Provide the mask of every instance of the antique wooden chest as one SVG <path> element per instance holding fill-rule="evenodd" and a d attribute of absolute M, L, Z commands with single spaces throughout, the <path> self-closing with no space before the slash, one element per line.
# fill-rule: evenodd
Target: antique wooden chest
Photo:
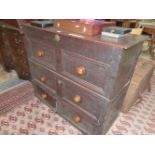
<path fill-rule="evenodd" d="M 30 67 L 33 81 L 36 91 L 36 95 L 44 102 L 48 104 L 51 108 L 66 119 L 85 134 L 105 134 L 117 116 L 121 108 L 123 100 L 130 82 L 137 59 L 141 51 L 141 47 L 143 42 L 146 38 L 142 36 L 135 36 L 131 35 L 125 38 L 119 40 L 115 40 L 107 38 L 101 38 L 101 36 L 96 36 L 92 37 L 76 34 L 68 31 L 61 31 L 55 28 L 40 28 L 27 25 L 23 25 L 23 29 L 26 36 L 26 41 Z"/>

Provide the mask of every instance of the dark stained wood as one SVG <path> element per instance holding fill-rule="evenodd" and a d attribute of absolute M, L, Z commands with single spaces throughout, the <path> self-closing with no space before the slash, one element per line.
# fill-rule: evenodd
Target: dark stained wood
<path fill-rule="evenodd" d="M 28 62 L 30 63 L 30 67 L 32 76 L 33 77 L 38 81 L 42 83 L 50 88 L 54 91 L 56 91 L 56 75 L 52 72 L 44 67 L 43 68 L 40 64 L 34 63 L 33 62 L 33 61 Z M 42 80 L 44 77 L 44 81 Z"/>
<path fill-rule="evenodd" d="M 60 108 L 59 113 L 72 124 L 79 129 L 85 133 L 90 134 L 94 133 L 95 130 L 97 126 L 95 122 L 93 121 L 95 120 L 93 120 L 84 113 L 82 111 L 78 111 L 78 110 L 67 103 L 68 102 L 62 101 L 60 107 L 59 106 L 59 110 Z M 77 118 L 75 117 L 80 117 L 80 121 L 78 124 L 75 119 Z"/>
<path fill-rule="evenodd" d="M 30 77 L 29 67 L 27 58 L 27 54 L 25 50 L 25 47 L 23 39 L 24 35 L 24 34 L 21 28 L 21 23 L 26 23 L 30 20 L 17 20 L 11 19 L 13 20 L 7 19 L 5 20 L 1 20 L 0 23 L 0 28 L 1 44 L 1 53 L 3 61 L 3 64 L 4 68 L 8 71 L 12 71 L 10 70 L 15 69 L 19 77 L 20 78 L 25 79 L 29 79 Z"/>
<path fill-rule="evenodd" d="M 108 102 L 103 96 L 96 94 L 92 91 L 86 88 L 81 86 L 74 82 L 72 82 L 69 80 L 62 80 L 62 98 L 67 101 L 68 101 L 74 106 L 78 109 L 78 108 L 87 112 L 89 112 L 97 121 L 99 118 L 101 113 L 105 113 Z M 75 98 L 77 95 L 80 96 L 80 101 L 78 102 L 76 102 Z"/>
<path fill-rule="evenodd" d="M 102 87 L 103 89 L 105 85 L 106 71 L 108 70 L 109 66 L 105 64 L 94 61 L 90 59 L 88 59 L 79 55 L 73 55 L 72 53 L 68 53 L 63 51 L 62 58 L 62 67 L 63 65 L 62 74 L 65 76 L 71 79 L 73 79 L 80 82 L 80 80 L 87 85 L 89 83 L 95 86 L 100 87 L 98 88 L 99 90 L 97 91 L 100 91 L 104 93 Z M 78 68 L 82 68 L 83 69 L 83 73 L 78 73 Z"/>
<path fill-rule="evenodd" d="M 2 21 L 9 26 L 12 26 L 12 28 L 17 28 L 18 29 L 23 23 L 27 24 L 25 23 L 31 23 L 29 22 L 34 21 L 34 19 L 4 19 L 0 20 Z"/>
<path fill-rule="evenodd" d="M 40 83 L 39 85 L 37 81 L 34 81 L 34 83 L 36 83 L 35 87 L 34 87 L 36 91 L 34 92 L 36 92 L 36 96 L 41 100 L 42 100 L 42 102 L 46 104 L 51 108 L 53 109 L 51 110 L 57 111 L 57 103 L 56 98 L 50 91 L 46 89 L 47 88 L 42 86 L 41 88 Z"/>
<path fill-rule="evenodd" d="M 34 40 L 32 40 L 31 45 L 32 43 L 31 49 L 32 47 L 32 51 L 31 55 L 32 59 L 35 59 L 40 62 L 46 65 L 47 66 L 48 66 L 55 70 L 56 65 L 55 60 L 56 60 L 55 51 L 55 47 L 52 46 L 52 44 L 44 44 L 43 42 L 39 42 Z M 39 56 L 39 54 L 38 56 L 39 52 L 42 52 L 42 55 Z"/>
<path fill-rule="evenodd" d="M 13 53 L 9 43 L 9 40 L 6 33 L 5 33 L 3 28 L 2 28 L 0 24 L 0 29 L 1 41 L 2 45 L 1 43 L 1 54 L 3 61 L 3 65 L 6 70 L 9 71 L 14 68 L 13 57 L 12 53 Z"/>
<path fill-rule="evenodd" d="M 32 35 L 38 36 L 36 37 L 39 39 L 46 40 L 46 41 L 50 39 L 56 42 L 55 39 L 55 34 L 60 35 L 61 35 L 59 43 L 62 39 L 61 38 L 65 36 L 67 39 L 68 40 L 77 39 L 85 42 L 89 41 L 93 42 L 97 44 L 101 44 L 103 47 L 103 45 L 110 46 L 117 48 L 127 49 L 135 45 L 140 42 L 145 41 L 143 40 L 148 40 L 149 38 L 145 36 L 129 35 L 128 37 L 124 37 L 120 39 L 111 38 L 105 37 L 101 37 L 100 35 L 94 36 L 90 36 L 82 35 L 74 33 L 67 31 L 61 30 L 53 27 L 51 28 L 43 28 L 35 27 L 35 28 L 28 24 L 24 24 L 26 25 L 25 30 L 27 29 L 27 34 Z M 70 45 L 72 46 L 71 43 Z M 28 31 L 29 29 L 29 33 Z M 37 32 L 39 33 L 36 33 Z"/>
<path fill-rule="evenodd" d="M 23 29 L 26 36 L 27 49 L 32 76 L 33 81 L 38 81 L 35 85 L 39 85 L 40 89 L 46 87 L 45 92 L 54 94 L 57 102 L 57 112 L 62 116 L 68 120 L 85 134 L 105 134 L 117 116 L 122 106 L 123 100 L 130 82 L 137 59 L 141 51 L 142 42 L 148 38 L 141 36 L 137 36 L 131 35 L 126 38 L 123 38 L 119 40 L 115 40 L 107 38 L 101 38 L 101 36 L 97 36 L 93 37 L 76 34 L 68 31 L 63 31 L 53 28 L 39 28 L 28 25 L 23 25 Z M 38 51 L 46 51 L 48 54 L 48 58 L 42 57 L 35 57 L 34 54 Z M 39 80 L 42 75 L 47 81 L 40 82 Z"/>

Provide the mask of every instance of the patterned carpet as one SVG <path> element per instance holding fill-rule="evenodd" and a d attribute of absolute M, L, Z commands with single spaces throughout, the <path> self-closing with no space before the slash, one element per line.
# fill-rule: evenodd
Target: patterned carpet
<path fill-rule="evenodd" d="M 152 83 L 151 92 L 147 92 L 147 90 L 143 95 L 143 101 L 140 103 L 132 107 L 128 113 L 126 114 L 120 113 L 119 117 L 116 120 L 113 124 L 111 128 L 107 134 L 117 135 L 115 134 L 124 135 L 126 134 L 131 135 L 146 135 L 155 134 L 155 74 L 152 78 Z"/>
<path fill-rule="evenodd" d="M 76 135 L 81 133 L 68 122 L 55 113 L 47 106 L 39 101 L 34 95 L 34 90 L 32 84 L 27 81 L 26 82 L 22 82 L 15 86 L 10 89 L 5 90 L 0 92 L 0 134 L 10 135 L 15 134 L 19 135 L 24 134 L 33 135 L 37 134 L 38 135 L 52 134 L 53 135 L 72 134 Z M 120 113 L 119 117 L 116 120 L 107 134 L 109 135 L 124 134 L 155 134 L 155 76 L 153 76 L 152 81 L 152 92 L 145 92 L 143 101 L 139 104 L 134 106 L 129 112 L 128 114 L 124 114 Z"/>
<path fill-rule="evenodd" d="M 80 132 L 72 126 L 65 120 L 55 113 L 44 104 L 39 101 L 34 95 L 34 91 L 33 87 L 31 83 L 27 81 L 28 82 L 23 82 L 15 86 L 11 89 L 7 90 L 5 90 L 5 92 L 0 94 L 0 114 L 1 112 L 0 119 L 0 134 L 10 135 L 11 134 L 28 134 L 32 135 L 37 134 L 41 135 L 42 134 L 55 134 L 53 135 L 60 134 L 80 134 Z M 12 109 L 11 111 L 9 110 Z"/>

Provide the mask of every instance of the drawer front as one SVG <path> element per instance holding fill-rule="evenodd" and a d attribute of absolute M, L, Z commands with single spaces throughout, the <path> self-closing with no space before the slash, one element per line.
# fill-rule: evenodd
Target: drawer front
<path fill-rule="evenodd" d="M 95 43 L 92 39 L 92 41 L 88 41 L 86 36 L 80 35 L 72 33 L 73 35 L 68 36 L 58 35 L 60 36 L 60 40 L 58 43 L 60 47 L 66 51 L 70 51 L 74 53 L 82 55 L 89 58 L 94 59 L 98 61 L 103 62 L 107 64 L 113 65 L 113 68 L 114 66 L 119 64 L 120 58 L 122 51 L 120 48 L 109 46 L 105 44 L 106 45 L 100 44 L 99 45 L 96 41 Z M 78 37 L 75 37 L 73 36 L 77 36 Z M 114 61 L 115 59 L 115 63 Z"/>
<path fill-rule="evenodd" d="M 46 44 L 50 44 L 54 45 L 57 40 L 54 38 L 56 38 L 56 34 L 52 32 L 49 32 L 45 30 L 43 30 L 34 26 L 24 26 L 23 24 L 23 28 L 22 26 L 24 32 L 26 36 L 27 37 L 31 40 L 36 40 L 38 42 L 45 42 Z"/>
<path fill-rule="evenodd" d="M 40 84 L 39 86 L 37 82 L 33 81 L 35 84 L 35 89 L 36 95 L 42 102 L 46 104 L 56 112 L 57 110 L 57 103 L 56 100 L 57 102 L 55 95 L 49 91 L 49 90 L 42 86 L 41 88 Z"/>
<path fill-rule="evenodd" d="M 106 109 L 108 101 L 103 97 L 90 90 L 75 83 L 73 83 L 67 80 L 66 79 L 63 83 L 62 90 L 62 95 L 63 99 L 69 102 L 74 106 L 77 108 L 81 109 L 87 113 L 88 113 L 96 120 L 98 120 L 100 116 L 100 114 L 104 115 L 104 114 L 106 111 Z"/>
<path fill-rule="evenodd" d="M 47 69 L 39 64 L 32 62 L 34 61 L 29 60 L 29 61 L 31 72 L 33 79 L 35 79 L 41 83 L 47 86 L 54 91 L 56 91 L 56 78 L 55 74 L 54 74 L 48 69 Z"/>
<path fill-rule="evenodd" d="M 62 101 L 60 107 L 59 111 L 58 111 L 60 115 L 64 117 L 66 119 L 76 127 L 83 132 L 87 134 L 93 134 L 95 130 L 96 126 L 93 124 L 92 120 L 91 120 L 84 115 L 84 114 L 79 111 L 76 110 L 78 109 L 75 109 L 66 102 L 64 101 Z"/>
<path fill-rule="evenodd" d="M 69 78 L 73 79 L 71 80 L 75 80 L 78 82 L 83 82 L 83 84 L 89 87 L 94 87 L 95 89 L 99 89 L 101 90 L 98 90 L 102 92 L 105 84 L 105 77 L 107 76 L 106 71 L 108 68 L 108 66 L 107 66 L 102 63 L 98 63 L 94 61 L 88 60 L 87 58 L 77 55 L 71 55 L 71 54 L 67 52 L 63 52 L 62 55 L 62 61 L 63 69 L 62 74 L 63 74 Z"/>
<path fill-rule="evenodd" d="M 47 44 L 33 40 L 31 40 L 31 49 L 30 54 L 32 58 L 49 67 L 55 70 L 56 57 L 55 52 L 55 48 L 52 44 L 48 45 L 50 44 Z"/>

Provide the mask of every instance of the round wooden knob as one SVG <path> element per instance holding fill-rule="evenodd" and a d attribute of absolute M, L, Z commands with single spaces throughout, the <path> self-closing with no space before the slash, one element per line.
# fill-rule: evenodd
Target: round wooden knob
<path fill-rule="evenodd" d="M 81 99 L 82 98 L 78 95 L 75 95 L 73 99 L 75 103 L 80 103 Z"/>
<path fill-rule="evenodd" d="M 57 26 L 58 27 L 60 27 L 60 23 L 58 21 Z"/>
<path fill-rule="evenodd" d="M 85 72 L 85 68 L 82 66 L 76 68 L 76 73 L 79 75 L 83 75 Z"/>
<path fill-rule="evenodd" d="M 75 123 L 80 123 L 81 119 L 79 116 L 76 116 L 74 119 Z"/>
<path fill-rule="evenodd" d="M 85 26 L 83 29 L 83 32 L 86 32 L 87 28 Z"/>
<path fill-rule="evenodd" d="M 63 83 L 61 82 L 63 81 L 59 80 L 56 82 L 60 85 Z"/>
<path fill-rule="evenodd" d="M 6 26 L 7 25 L 2 25 L 2 28 L 5 28 Z"/>
<path fill-rule="evenodd" d="M 55 41 L 59 42 L 60 41 L 60 37 L 57 33 L 55 36 Z"/>
<path fill-rule="evenodd" d="M 45 99 L 47 98 L 47 94 L 42 94 L 42 98 Z"/>
<path fill-rule="evenodd" d="M 37 51 L 37 56 L 40 57 L 44 56 L 44 51 Z"/>
<path fill-rule="evenodd" d="M 40 79 L 40 81 L 44 83 L 46 80 L 46 79 L 43 75 Z"/>

